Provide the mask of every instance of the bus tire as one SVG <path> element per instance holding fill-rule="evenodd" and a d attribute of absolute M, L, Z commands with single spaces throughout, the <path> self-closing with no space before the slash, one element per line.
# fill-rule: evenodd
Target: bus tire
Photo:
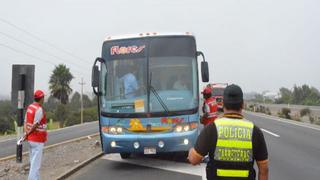
<path fill-rule="evenodd" d="M 129 158 L 131 154 L 129 153 L 120 153 L 121 158 L 124 159 L 128 159 Z"/>

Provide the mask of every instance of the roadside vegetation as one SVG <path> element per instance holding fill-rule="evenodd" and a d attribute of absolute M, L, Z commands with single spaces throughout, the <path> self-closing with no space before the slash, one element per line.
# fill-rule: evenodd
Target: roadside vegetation
<path fill-rule="evenodd" d="M 284 87 L 280 89 L 280 98 L 276 99 L 275 103 L 280 104 L 288 104 L 305 105 L 316 106 L 320 106 L 320 94 L 319 90 L 313 87 L 311 87 L 307 85 L 297 86 L 295 85 L 292 90 L 285 88 Z"/>
<path fill-rule="evenodd" d="M 278 96 L 279 97 L 272 97 L 274 98 L 265 95 L 267 91 L 262 93 L 259 93 L 255 94 L 253 98 L 248 100 L 255 103 L 277 104 L 290 104 L 301 105 L 316 106 L 320 106 L 320 94 L 319 90 L 314 87 L 305 84 L 301 86 L 294 85 L 294 86 L 291 90 L 287 88 L 283 87 L 279 89 Z"/>
<path fill-rule="evenodd" d="M 45 102 L 43 107 L 46 112 L 47 119 L 48 123 L 48 129 L 53 129 L 60 128 L 77 124 L 81 124 L 80 110 L 81 112 L 81 94 L 78 92 L 73 92 L 72 88 L 70 87 L 70 83 L 74 77 L 71 73 L 69 68 L 62 64 L 56 66 L 52 73 L 50 77 L 49 83 L 50 95 L 48 94 Z M 17 117 L 15 109 L 11 106 L 11 101 L 7 100 L 2 100 L 4 101 L 0 101 L 0 135 L 6 134 L 10 134 L 15 133 L 15 122 Z M 83 122 L 87 122 L 94 121 L 98 120 L 97 111 L 97 99 L 94 95 L 92 99 L 87 95 L 83 93 Z"/>
<path fill-rule="evenodd" d="M 264 92 L 260 94 L 255 94 L 254 98 L 247 100 L 246 110 L 263 113 L 265 114 L 277 116 L 281 118 L 291 119 L 297 121 L 308 122 L 312 124 L 316 124 L 320 125 L 320 119 L 319 112 L 312 112 L 308 107 L 298 110 L 292 110 L 289 105 L 295 105 L 316 106 L 320 106 L 320 94 L 319 90 L 313 87 L 306 85 L 299 86 L 295 85 L 292 90 L 283 87 L 279 89 L 278 97 L 271 97 L 265 96 Z M 268 104 L 284 104 L 286 105 L 280 108 L 275 108 L 269 109 L 271 106 L 268 107 Z"/>

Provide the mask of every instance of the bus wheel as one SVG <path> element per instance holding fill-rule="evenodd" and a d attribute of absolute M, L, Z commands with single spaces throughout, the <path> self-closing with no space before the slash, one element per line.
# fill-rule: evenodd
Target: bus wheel
<path fill-rule="evenodd" d="M 121 158 L 124 159 L 128 159 L 129 158 L 131 154 L 129 153 L 120 153 Z"/>

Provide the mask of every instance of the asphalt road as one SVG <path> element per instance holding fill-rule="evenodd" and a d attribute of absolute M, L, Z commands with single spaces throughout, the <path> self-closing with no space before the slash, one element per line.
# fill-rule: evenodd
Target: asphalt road
<path fill-rule="evenodd" d="M 84 136 L 93 134 L 98 132 L 98 122 L 89 122 L 91 123 L 86 123 L 65 128 L 49 132 L 48 135 L 48 140 L 46 144 L 44 145 L 50 145 L 77 138 Z M 0 143 L 0 158 L 2 158 L 10 155 L 14 155 L 16 152 L 16 138 L 10 138 L 12 139 L 5 140 L 1 140 Z M 23 145 L 23 150 L 26 151 L 28 150 L 28 146 L 26 142 Z"/>
<path fill-rule="evenodd" d="M 320 180 L 320 126 L 316 126 L 288 120 L 284 120 L 277 118 L 261 115 L 257 116 L 256 114 L 246 113 L 246 118 L 254 122 L 258 126 L 263 129 L 268 148 L 270 160 L 270 180 L 281 180 Z"/>
<path fill-rule="evenodd" d="M 268 146 L 270 165 L 269 179 L 274 180 L 319 180 L 320 174 L 320 127 L 287 120 L 279 120 L 279 118 L 249 113 L 245 113 L 245 117 L 253 122 L 262 129 Z M 178 162 L 173 159 L 164 158 L 134 157 L 123 161 L 118 155 L 112 154 L 106 155 L 85 167 L 69 178 L 72 179 L 114 179 L 118 180 L 131 179 L 150 180 L 175 179 L 179 180 L 198 179 L 205 179 L 205 164 L 202 163 L 200 166 L 192 166 L 185 162 Z"/>
<path fill-rule="evenodd" d="M 99 159 L 82 169 L 71 177 L 69 179 L 79 180 L 98 179 L 129 180 L 160 180 L 158 179 L 169 180 L 177 179 L 186 180 L 202 180 L 201 176 L 194 175 L 181 172 L 178 172 L 165 169 L 172 164 L 170 161 L 159 160 L 151 158 L 138 157 L 128 160 L 129 161 L 123 160 L 118 156 L 116 155 L 112 155 L 108 156 L 105 156 Z M 156 161 L 158 165 L 161 165 L 161 167 L 152 167 L 152 161 Z M 174 167 L 168 167 L 175 169 L 175 167 L 184 166 L 189 164 L 182 164 L 177 163 Z M 193 167 L 189 167 L 190 170 Z"/>

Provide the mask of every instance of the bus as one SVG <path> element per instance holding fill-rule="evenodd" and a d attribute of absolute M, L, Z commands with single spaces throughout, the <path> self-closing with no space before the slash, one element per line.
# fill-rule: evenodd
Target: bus
<path fill-rule="evenodd" d="M 107 37 L 102 46 L 102 56 L 96 59 L 92 68 L 92 80 L 91 84 L 94 92 L 98 97 L 99 128 L 102 147 L 102 151 L 107 154 L 112 153 L 120 153 L 122 159 L 129 158 L 131 154 L 157 154 L 163 152 L 187 152 L 194 144 L 199 132 L 199 97 L 198 56 L 202 56 L 201 67 L 201 74 L 203 82 L 209 82 L 209 77 L 208 64 L 205 60 L 204 54 L 196 49 L 196 43 L 195 36 L 188 32 L 184 33 L 143 33 L 134 35 L 116 36 Z"/>

